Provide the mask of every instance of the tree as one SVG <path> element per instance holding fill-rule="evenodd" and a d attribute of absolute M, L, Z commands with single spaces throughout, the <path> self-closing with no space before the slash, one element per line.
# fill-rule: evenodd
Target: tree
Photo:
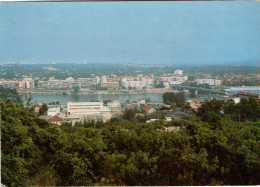
<path fill-rule="evenodd" d="M 105 100 L 102 102 L 106 105 L 110 102 L 112 101 L 110 100 Z"/>
<path fill-rule="evenodd" d="M 42 106 L 39 111 L 39 115 L 42 115 L 46 114 L 47 110 L 48 112 L 48 107 L 46 103 L 43 103 Z"/>
<path fill-rule="evenodd" d="M 164 82 L 160 82 L 159 84 L 155 84 L 155 88 L 164 88 L 166 86 L 162 83 Z"/>
<path fill-rule="evenodd" d="M 123 115 L 123 118 L 127 120 L 131 120 L 135 117 L 136 111 L 131 109 L 126 109 Z"/>
<path fill-rule="evenodd" d="M 79 86 L 75 86 L 74 88 L 73 86 L 73 94 L 76 95 L 79 93 Z"/>
<path fill-rule="evenodd" d="M 185 105 L 186 99 L 183 93 L 177 93 L 175 96 L 176 106 L 179 107 L 183 107 Z"/>
<path fill-rule="evenodd" d="M 198 109 L 197 116 L 201 117 L 202 120 L 210 123 L 216 125 L 219 120 L 223 117 L 224 101 L 218 100 L 214 99 L 210 101 L 207 101 Z"/>
<path fill-rule="evenodd" d="M 243 100 L 240 106 L 251 107 L 250 112 L 240 117 L 245 117 L 245 122 L 233 121 L 228 114 L 223 113 L 223 106 L 228 103 L 216 100 L 208 101 L 203 105 L 199 115 L 187 120 L 173 120 L 166 124 L 162 121 L 148 124 L 144 121 L 140 123 L 135 118 L 135 110 L 125 111 L 126 120 L 119 117 L 104 123 L 100 121 L 89 121 L 79 122 L 74 126 L 68 123 L 61 126 L 55 125 L 37 117 L 23 105 L 17 104 L 8 99 L 4 101 L 0 99 L 1 123 L 1 158 L 2 184 L 9 186 L 53 186 L 120 185 L 124 186 L 131 185 L 181 186 L 206 185 L 254 185 L 259 184 L 259 176 L 260 162 L 259 158 L 260 132 L 260 126 L 252 121 L 252 110 L 259 106 L 254 100 Z M 205 116 L 223 115 L 215 122 L 203 118 L 203 113 L 211 112 Z M 164 131 L 164 125 L 180 126 L 179 131 Z M 232 107 L 241 107 L 232 103 Z"/>
<path fill-rule="evenodd" d="M 162 97 L 163 97 L 163 101 L 165 104 L 172 105 L 176 105 L 178 107 L 182 107 L 184 106 L 186 101 L 185 97 L 183 93 L 179 93 L 175 94 L 172 92 L 167 92 L 165 93 L 164 93 Z"/>

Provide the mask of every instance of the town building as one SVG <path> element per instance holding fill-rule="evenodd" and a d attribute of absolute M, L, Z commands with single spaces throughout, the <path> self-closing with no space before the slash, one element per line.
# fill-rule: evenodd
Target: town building
<path fill-rule="evenodd" d="M 6 87 L 9 88 L 18 88 L 20 84 L 21 83 L 17 80 L 9 80 L 1 79 L 0 82 L 0 86 Z"/>
<path fill-rule="evenodd" d="M 141 109 L 144 114 L 149 115 L 150 115 L 156 112 L 156 109 L 155 109 L 148 105 L 144 105 Z"/>
<path fill-rule="evenodd" d="M 148 77 L 144 77 L 141 76 L 137 77 L 123 77 L 121 80 L 121 86 L 126 88 L 141 89 L 148 87 L 152 87 L 154 84 L 154 78 Z"/>
<path fill-rule="evenodd" d="M 175 70 L 174 73 L 176 75 L 183 75 L 183 70 Z"/>
<path fill-rule="evenodd" d="M 111 109 L 106 106 L 103 105 L 103 102 L 68 102 L 67 105 L 67 114 L 68 116 L 77 117 L 82 121 L 83 120 L 101 120 L 105 122 L 106 121 L 111 119 L 113 115 L 111 111 Z"/>
<path fill-rule="evenodd" d="M 121 106 L 120 102 L 116 100 L 116 101 L 109 102 L 108 105 L 109 108 L 117 108 L 121 107 Z"/>
<path fill-rule="evenodd" d="M 181 84 L 187 81 L 188 80 L 188 76 L 178 75 L 174 75 L 170 76 L 165 76 L 155 77 L 155 84 L 163 84 L 166 88 L 170 88 L 170 85 L 179 84 Z"/>
<path fill-rule="evenodd" d="M 240 97 L 242 99 L 250 99 L 248 98 L 252 97 L 257 100 L 260 101 L 260 94 L 245 92 L 240 92 L 237 94 L 239 98 Z"/>
<path fill-rule="evenodd" d="M 185 108 L 188 110 L 194 111 L 194 112 L 198 110 L 198 109 L 202 104 L 206 102 L 207 98 L 194 98 L 187 100 L 185 104 Z"/>
<path fill-rule="evenodd" d="M 66 122 L 65 121 L 65 120 L 60 117 L 55 115 L 56 116 L 53 116 L 49 118 L 47 118 L 47 122 L 48 120 L 49 122 L 54 124 L 61 125 Z"/>
<path fill-rule="evenodd" d="M 101 87 L 107 88 L 110 89 L 118 89 L 120 85 L 120 82 L 112 78 L 108 79 L 110 78 L 107 78 L 107 76 L 102 76 L 101 79 Z"/>
<path fill-rule="evenodd" d="M 209 84 L 207 85 L 214 86 L 221 86 L 221 80 L 215 79 L 197 79 L 194 81 L 198 84 L 197 85 Z"/>
<path fill-rule="evenodd" d="M 20 83 L 19 81 L 19 87 L 22 88 L 29 89 L 34 88 L 34 81 L 32 77 L 24 77 Z"/>
<path fill-rule="evenodd" d="M 105 113 L 109 113 L 112 111 L 109 108 L 103 105 L 103 102 L 68 102 L 67 105 L 67 113 L 70 114 L 88 114 Z"/>
<path fill-rule="evenodd" d="M 138 105 L 141 106 L 139 105 L 144 105 L 146 100 L 143 98 L 142 99 L 138 99 Z"/>
<path fill-rule="evenodd" d="M 54 116 L 60 113 L 60 106 L 54 106 L 56 107 L 49 108 L 47 112 L 47 115 Z"/>

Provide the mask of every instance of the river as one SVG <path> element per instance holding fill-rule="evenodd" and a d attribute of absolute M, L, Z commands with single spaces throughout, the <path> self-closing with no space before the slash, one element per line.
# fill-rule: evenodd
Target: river
<path fill-rule="evenodd" d="M 109 100 L 113 101 L 117 100 L 121 103 L 125 103 L 127 99 L 131 102 L 136 101 L 141 98 L 150 98 L 152 102 L 153 101 L 156 102 L 161 102 L 163 101 L 162 97 L 163 93 L 151 93 L 147 94 L 117 94 L 109 94 L 105 95 L 105 94 L 100 95 L 96 94 L 90 95 L 58 95 L 52 94 L 54 95 L 48 94 L 32 94 L 32 103 L 36 103 L 41 101 L 54 102 L 58 101 L 63 105 L 67 104 L 67 102 L 81 102 L 100 101 Z M 190 98 L 190 94 L 188 93 L 184 93 L 184 94 L 186 98 Z M 204 93 L 205 94 L 200 94 L 197 96 L 201 97 L 205 97 L 208 95 Z"/>
<path fill-rule="evenodd" d="M 162 97 L 163 93 L 151 93 L 147 94 L 106 94 L 108 95 L 103 94 L 97 95 L 99 94 L 87 95 L 65 95 L 45 94 L 32 94 L 32 103 L 36 103 L 41 101 L 54 102 L 59 101 L 61 105 L 66 105 L 68 101 L 69 102 L 83 102 L 100 101 L 109 100 L 113 101 L 117 100 L 121 103 L 125 103 L 127 99 L 131 102 L 136 101 L 141 98 L 150 98 L 151 100 L 152 101 L 157 102 L 161 102 L 163 101 Z M 227 90 L 227 92 L 231 95 L 235 94 L 241 91 L 255 93 L 260 93 L 260 90 L 235 90 L 231 89 L 233 90 Z M 211 94 L 204 92 L 200 93 L 196 96 L 199 97 L 207 97 Z M 184 93 L 186 99 L 190 98 L 190 93 Z"/>

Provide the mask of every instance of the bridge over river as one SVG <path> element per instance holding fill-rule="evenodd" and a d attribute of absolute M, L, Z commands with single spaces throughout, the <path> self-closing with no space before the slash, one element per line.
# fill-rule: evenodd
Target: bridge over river
<path fill-rule="evenodd" d="M 218 90 L 214 89 L 209 89 L 197 87 L 186 86 L 180 85 L 173 85 L 170 87 L 177 89 L 185 89 L 191 91 L 195 91 L 193 90 L 197 91 L 201 91 L 210 93 L 215 94 L 226 95 L 225 92 L 222 92 Z"/>

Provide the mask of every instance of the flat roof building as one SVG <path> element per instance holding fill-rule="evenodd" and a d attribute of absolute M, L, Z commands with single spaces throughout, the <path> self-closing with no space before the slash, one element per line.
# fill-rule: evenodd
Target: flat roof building
<path fill-rule="evenodd" d="M 111 113 L 111 110 L 107 107 L 103 105 L 103 102 L 68 102 L 67 105 L 67 110 L 68 114 L 94 114 L 107 113 Z"/>

